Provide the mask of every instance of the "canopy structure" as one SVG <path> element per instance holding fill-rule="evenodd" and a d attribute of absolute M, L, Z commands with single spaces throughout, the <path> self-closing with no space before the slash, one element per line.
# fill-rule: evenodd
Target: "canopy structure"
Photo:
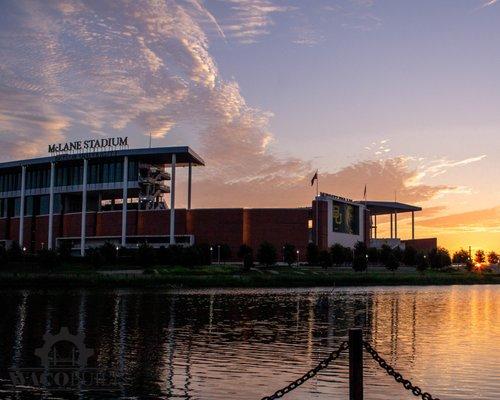
<path fill-rule="evenodd" d="M 377 216 L 382 215 L 390 215 L 390 238 L 397 238 L 397 214 L 411 212 L 412 216 L 412 239 L 415 239 L 415 226 L 414 213 L 423 209 L 420 207 L 393 201 L 364 201 L 359 203 L 365 204 L 371 216 L 373 216 L 372 227 L 372 236 L 377 240 Z"/>
<path fill-rule="evenodd" d="M 160 147 L 129 149 L 125 149 L 84 153 L 70 153 L 38 158 L 12 161 L 0 163 L 0 169 L 17 168 L 23 166 L 32 166 L 54 162 L 68 162 L 81 160 L 85 158 L 91 159 L 98 158 L 104 161 L 108 159 L 128 157 L 129 159 L 140 158 L 142 162 L 148 162 L 154 164 L 172 165 L 173 154 L 175 155 L 177 166 L 205 166 L 205 161 L 188 146 L 177 146 L 175 147 Z"/>

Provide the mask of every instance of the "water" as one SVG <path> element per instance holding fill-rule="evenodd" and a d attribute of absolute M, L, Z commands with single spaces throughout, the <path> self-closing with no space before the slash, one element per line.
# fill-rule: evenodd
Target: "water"
<path fill-rule="evenodd" d="M 34 355 L 35 349 L 43 345 L 43 335 L 47 332 L 57 333 L 61 326 L 67 326 L 71 333 L 84 333 L 86 347 L 94 349 L 95 355 L 89 359 L 89 366 L 116 371 L 124 378 L 107 397 L 112 398 L 258 399 L 273 392 L 304 373 L 345 339 L 349 327 L 362 326 L 365 336 L 388 362 L 413 382 L 441 399 L 500 399 L 500 313 L 499 308 L 500 290 L 499 286 L 449 286 L 445 287 L 424 287 L 263 290 L 149 291 L 108 290 L 54 291 L 0 291 L 2 314 L 0 325 L 0 366 L 3 385 L 2 398 L 68 398 L 89 399 L 105 397 L 103 393 L 81 390 L 51 393 L 28 390 L 16 394 L 5 384 L 9 383 L 8 369 L 40 366 L 40 359 Z M 288 395 L 285 399 L 348 399 L 348 366 L 345 354 L 330 367 Z M 365 399 L 415 399 L 365 355 Z"/>

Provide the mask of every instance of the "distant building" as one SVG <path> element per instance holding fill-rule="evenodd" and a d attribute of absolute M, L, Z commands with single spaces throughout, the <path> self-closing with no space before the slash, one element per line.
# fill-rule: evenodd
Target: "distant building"
<path fill-rule="evenodd" d="M 204 166 L 204 160 L 188 147 L 172 147 L 128 149 L 126 138 L 118 140 L 76 142 L 49 146 L 51 156 L 47 157 L 0 163 L 0 242 L 7 246 L 15 240 L 29 253 L 44 248 L 52 249 L 66 241 L 77 254 L 84 255 L 87 249 L 110 241 L 118 246 L 135 247 L 140 243 L 146 242 L 156 247 L 174 244 L 229 244 L 234 256 L 242 242 L 255 248 L 266 239 L 280 249 L 286 243 L 294 244 L 304 257 L 308 242 L 314 242 L 324 249 L 337 242 L 351 247 L 359 240 L 378 247 L 387 242 L 390 246 L 404 246 L 397 233 L 397 215 L 404 212 L 412 212 L 412 246 L 423 249 L 436 247 L 436 239 L 414 239 L 414 213 L 421 208 L 399 203 L 383 202 L 358 202 L 323 193 L 315 199 L 310 207 L 296 208 L 237 208 L 191 209 L 193 167 Z M 188 177 L 187 208 L 176 207 L 176 176 L 179 168 L 186 168 Z M 377 237 L 377 215 L 391 214 L 391 238 L 384 239 Z"/>

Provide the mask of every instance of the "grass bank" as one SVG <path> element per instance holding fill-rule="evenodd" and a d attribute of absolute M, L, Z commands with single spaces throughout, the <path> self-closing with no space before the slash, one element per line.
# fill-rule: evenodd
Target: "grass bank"
<path fill-rule="evenodd" d="M 325 271 L 315 267 L 278 267 L 270 269 L 254 269 L 248 272 L 243 272 L 240 266 L 208 266 L 192 268 L 172 267 L 157 267 L 154 274 L 143 274 L 136 271 L 109 271 L 77 270 L 73 269 L 49 273 L 21 272 L 0 272 L 0 288 L 63 288 L 86 287 L 156 287 L 179 288 L 208 288 L 217 287 L 268 288 L 334 286 L 426 285 L 479 284 L 500 284 L 500 274 L 489 273 L 449 272 L 428 271 L 422 274 L 412 270 L 401 270 L 394 273 L 379 268 L 362 272 L 356 272 L 346 269 L 332 269 Z"/>

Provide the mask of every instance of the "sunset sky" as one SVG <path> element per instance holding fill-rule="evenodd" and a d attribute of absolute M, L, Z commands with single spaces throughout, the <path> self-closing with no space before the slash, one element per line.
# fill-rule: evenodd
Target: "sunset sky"
<path fill-rule="evenodd" d="M 0 158 L 4 160 L 47 155 L 47 144 L 89 137 L 128 136 L 133 147 L 147 147 L 151 131 L 154 146 L 189 145 L 206 160 L 207 166 L 194 170 L 194 207 L 309 206 L 315 191 L 308 183 L 315 170 L 319 169 L 320 190 L 360 200 L 365 184 L 371 200 L 396 200 L 421 205 L 425 210 L 417 215 L 417 237 L 437 236 L 440 244 L 453 250 L 468 247 L 500 250 L 500 10 L 500 1 L 492 0 L 306 0 L 274 0 L 40 1 L 2 0 L 0 16 Z M 404 238 L 410 235 L 407 218 L 398 229 Z M 180 193 L 185 195 L 185 171 L 180 172 Z M 387 224 L 381 224 L 380 233 L 387 232 Z"/>

